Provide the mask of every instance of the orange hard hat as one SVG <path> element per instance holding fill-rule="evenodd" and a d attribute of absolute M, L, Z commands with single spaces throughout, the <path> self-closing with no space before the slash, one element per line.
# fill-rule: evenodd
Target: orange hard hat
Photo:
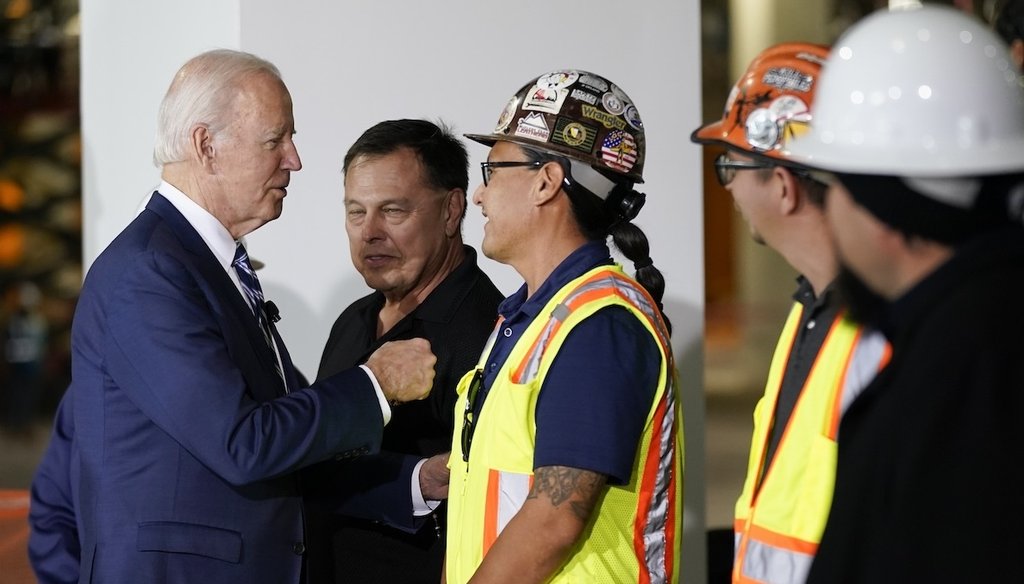
<path fill-rule="evenodd" d="M 691 136 L 693 142 L 720 145 L 773 158 L 783 158 L 781 152 L 789 140 L 805 131 L 811 118 L 811 108 L 821 67 L 829 53 L 829 47 L 807 43 L 789 42 L 773 46 L 760 53 L 751 63 L 732 89 L 724 109 L 722 119 L 697 129 Z"/>

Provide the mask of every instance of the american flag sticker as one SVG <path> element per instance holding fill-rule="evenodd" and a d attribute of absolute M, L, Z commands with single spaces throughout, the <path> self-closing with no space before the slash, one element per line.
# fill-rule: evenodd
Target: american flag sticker
<path fill-rule="evenodd" d="M 628 172 L 632 169 L 636 162 L 638 154 L 634 138 L 627 132 L 620 130 L 613 130 L 607 134 L 602 143 L 601 154 L 602 159 L 608 167 L 623 172 Z"/>

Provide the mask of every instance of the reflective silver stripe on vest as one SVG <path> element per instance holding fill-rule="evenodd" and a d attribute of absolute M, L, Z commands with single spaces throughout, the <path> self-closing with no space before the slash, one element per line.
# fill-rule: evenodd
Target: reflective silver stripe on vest
<path fill-rule="evenodd" d="M 523 384 L 527 383 L 536 377 L 540 369 L 540 364 L 544 351 L 557 324 L 567 318 L 570 311 L 564 304 L 559 304 L 552 312 L 551 318 L 547 322 L 536 343 L 532 352 L 526 357 L 523 372 L 517 382 Z"/>
<path fill-rule="evenodd" d="M 535 378 L 539 371 L 544 351 L 557 324 L 565 321 L 571 313 L 569 306 L 581 295 L 595 290 L 614 288 L 626 299 L 650 318 L 662 343 L 666 348 L 670 347 L 667 331 L 662 330 L 657 317 L 658 313 L 648 300 L 647 296 L 626 280 L 612 276 L 606 276 L 592 281 L 575 289 L 559 304 L 555 306 L 531 353 L 524 358 L 525 365 L 518 383 L 526 383 Z"/>
<path fill-rule="evenodd" d="M 673 503 L 674 494 L 671 490 L 671 482 L 673 477 L 676 442 L 673 430 L 675 423 L 674 361 L 668 334 L 659 318 L 660 311 L 650 303 L 648 296 L 639 290 L 633 282 L 615 277 L 607 277 L 593 283 L 615 288 L 617 292 L 646 315 L 653 325 L 667 358 L 666 387 L 661 399 L 665 408 L 665 414 L 658 432 L 658 465 L 649 507 L 645 511 L 643 539 L 644 543 L 644 563 L 652 582 L 664 582 L 668 580 L 666 569 L 667 554 L 671 552 L 667 536 L 668 523 L 670 516 L 669 506 Z M 674 477 L 679 481 L 683 477 Z"/>
<path fill-rule="evenodd" d="M 887 342 L 885 338 L 880 332 L 873 330 L 864 330 L 855 348 L 847 367 L 847 372 L 844 382 L 841 399 L 841 412 L 844 413 L 852 402 L 874 378 L 880 369 L 881 361 L 887 349 Z"/>
<path fill-rule="evenodd" d="M 675 417 L 673 376 L 670 369 L 667 376 L 666 388 L 662 397 L 666 410 L 659 432 L 659 463 L 650 505 L 647 509 L 644 534 L 644 561 L 652 582 L 668 582 L 666 571 L 666 554 L 671 552 L 667 536 L 667 529 L 670 516 L 669 507 L 673 502 L 673 494 L 671 490 L 671 481 L 673 477 L 676 441 L 673 429 Z M 675 479 L 682 480 L 682 476 Z"/>
<path fill-rule="evenodd" d="M 760 582 L 775 584 L 801 584 L 805 582 L 813 559 L 812 555 L 791 551 L 776 547 L 754 539 L 748 539 L 742 570 L 742 576 Z"/>
<path fill-rule="evenodd" d="M 531 475 L 516 473 L 496 471 L 498 483 L 498 498 L 496 502 L 496 535 L 501 533 L 504 528 L 519 511 L 522 507 L 529 493 Z"/>
<path fill-rule="evenodd" d="M 646 510 L 644 536 L 644 560 L 651 582 L 664 582 L 668 580 L 666 569 L 667 554 L 671 553 L 667 535 L 670 512 L 669 506 L 674 503 L 674 494 L 670 488 L 673 477 L 676 443 L 674 430 L 675 424 L 674 360 L 668 333 L 659 317 L 660 311 L 650 303 L 649 297 L 638 289 L 632 282 L 611 276 L 608 283 L 615 287 L 619 293 L 645 314 L 650 320 L 666 353 L 666 387 L 661 399 L 665 408 L 665 414 L 658 432 L 658 466 L 650 505 Z M 674 479 L 682 481 L 682 476 Z"/>

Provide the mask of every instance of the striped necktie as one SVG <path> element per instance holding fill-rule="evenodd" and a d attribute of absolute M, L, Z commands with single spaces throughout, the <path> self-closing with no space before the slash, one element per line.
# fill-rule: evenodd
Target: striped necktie
<path fill-rule="evenodd" d="M 264 306 L 264 299 L 263 292 L 243 244 L 239 241 L 236 246 L 236 252 L 232 264 L 235 269 L 249 305 L 255 315 L 259 327 L 263 333 L 264 339 L 274 355 L 274 367 L 284 383 L 286 392 L 287 386 L 276 352 L 273 339 Z"/>

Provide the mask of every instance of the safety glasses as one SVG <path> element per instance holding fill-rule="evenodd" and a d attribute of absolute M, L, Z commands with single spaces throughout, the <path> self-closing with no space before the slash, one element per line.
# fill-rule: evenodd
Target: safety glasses
<path fill-rule="evenodd" d="M 763 162 L 731 160 L 726 152 L 715 158 L 714 164 L 717 179 L 723 188 L 727 186 L 734 180 L 737 169 L 764 169 L 773 168 L 775 165 Z"/>
<path fill-rule="evenodd" d="M 484 187 L 488 186 L 494 168 L 527 167 L 538 168 L 545 163 L 541 161 L 498 161 L 492 162 L 489 161 L 485 162 L 480 162 Z"/>

